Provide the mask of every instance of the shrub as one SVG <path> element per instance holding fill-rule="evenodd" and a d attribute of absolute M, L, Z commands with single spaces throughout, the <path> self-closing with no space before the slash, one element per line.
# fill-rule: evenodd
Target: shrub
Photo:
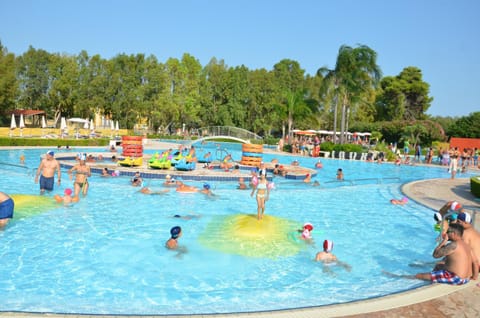
<path fill-rule="evenodd" d="M 92 146 L 107 146 L 109 143 L 109 139 L 100 138 L 94 139 L 56 139 L 34 138 L 0 138 L 0 146 L 43 146 L 47 147 L 68 146 L 66 145 L 79 147 Z"/>
<path fill-rule="evenodd" d="M 475 176 L 470 178 L 471 191 L 474 196 L 479 197 L 480 197 L 480 176 Z"/>

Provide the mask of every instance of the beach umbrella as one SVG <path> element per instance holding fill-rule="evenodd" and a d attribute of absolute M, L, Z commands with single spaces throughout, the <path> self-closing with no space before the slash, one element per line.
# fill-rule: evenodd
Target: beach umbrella
<path fill-rule="evenodd" d="M 113 132 L 115 129 L 114 125 L 114 121 L 110 119 L 109 122 L 110 120 L 110 124 L 111 136 L 109 137 L 113 137 Z"/>
<path fill-rule="evenodd" d="M 25 128 L 24 118 L 23 117 L 23 113 L 22 115 L 21 113 L 19 126 L 20 130 L 20 136 L 23 136 L 23 128 Z"/>
<path fill-rule="evenodd" d="M 47 127 L 46 122 L 45 116 L 42 116 L 42 121 L 41 125 L 42 131 L 42 136 L 46 135 L 44 133 L 44 129 Z"/>
<path fill-rule="evenodd" d="M 91 119 L 90 122 L 90 130 L 92 130 L 92 132 L 95 128 L 93 119 Z"/>
<path fill-rule="evenodd" d="M 10 129 L 12 129 L 12 130 L 16 128 L 17 128 L 15 119 L 15 115 L 13 114 L 12 113 L 11 124 Z"/>
<path fill-rule="evenodd" d="M 60 129 L 63 130 L 67 128 L 66 120 L 65 117 L 61 117 L 61 120 Z"/>
<path fill-rule="evenodd" d="M 89 119 L 88 118 L 84 120 L 84 124 L 83 128 L 86 129 L 90 128 L 89 127 Z"/>
<path fill-rule="evenodd" d="M 116 121 L 115 125 L 115 129 L 118 133 L 119 129 L 119 123 L 120 122 Z"/>
<path fill-rule="evenodd" d="M 23 114 L 21 114 L 20 119 L 19 128 L 25 128 L 25 126 Z"/>
<path fill-rule="evenodd" d="M 61 117 L 61 121 L 60 128 L 61 132 L 60 132 L 62 137 L 62 139 L 65 132 L 66 134 L 67 126 L 65 117 Z"/>
<path fill-rule="evenodd" d="M 13 113 L 12 115 L 10 129 L 9 136 L 12 137 L 12 132 L 15 128 L 16 130 L 17 125 L 16 127 L 15 115 Z"/>

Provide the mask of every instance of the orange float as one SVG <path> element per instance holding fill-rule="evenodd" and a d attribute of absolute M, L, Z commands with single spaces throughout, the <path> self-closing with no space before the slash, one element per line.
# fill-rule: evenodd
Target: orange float
<path fill-rule="evenodd" d="M 242 144 L 242 157 L 241 164 L 251 166 L 259 166 L 260 164 L 263 160 L 263 145 L 253 144 Z"/>
<path fill-rule="evenodd" d="M 122 136 L 122 146 L 123 150 L 122 154 L 123 156 L 132 157 L 143 157 L 143 136 Z"/>

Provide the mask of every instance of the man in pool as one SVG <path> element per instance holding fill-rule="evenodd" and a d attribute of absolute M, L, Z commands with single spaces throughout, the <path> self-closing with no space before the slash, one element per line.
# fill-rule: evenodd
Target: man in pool
<path fill-rule="evenodd" d="M 171 190 L 167 189 L 156 191 L 151 190 L 150 188 L 145 186 L 146 187 L 142 187 L 139 191 L 140 193 L 149 195 L 164 194 L 170 191 Z"/>
<path fill-rule="evenodd" d="M 174 250 L 178 248 L 178 240 L 182 234 L 182 231 L 180 226 L 173 226 L 170 231 L 171 237 L 166 243 L 166 247 L 169 249 Z"/>
<path fill-rule="evenodd" d="M 469 212 L 460 212 L 457 217 L 457 222 L 462 226 L 464 230 L 462 238 L 472 249 L 474 255 L 477 259 L 480 266 L 480 233 L 473 227 L 472 222 L 472 218 Z"/>
<path fill-rule="evenodd" d="M 141 186 L 143 182 L 143 180 L 140 175 L 140 172 L 136 171 L 134 175 L 131 180 L 131 185 L 136 187 L 137 186 Z"/>
<path fill-rule="evenodd" d="M 243 177 L 240 177 L 239 180 L 238 184 L 237 189 L 244 190 L 248 189 L 248 188 L 245 182 Z"/>
<path fill-rule="evenodd" d="M 13 199 L 6 194 L 7 193 L 0 192 L 0 230 L 4 228 L 12 217 L 13 217 L 14 209 L 14 203 Z"/>
<path fill-rule="evenodd" d="M 54 157 L 54 151 L 48 151 L 43 159 L 42 159 L 35 176 L 35 183 L 39 182 L 40 188 L 40 193 L 44 194 L 45 190 L 52 191 L 54 186 L 54 180 L 55 170 L 58 174 L 58 186 L 61 182 L 61 171 L 60 166 L 58 162 Z"/>
<path fill-rule="evenodd" d="M 338 168 L 340 169 L 337 169 L 337 173 L 336 176 L 337 180 L 342 181 L 344 180 L 344 176 L 342 168 Z"/>
<path fill-rule="evenodd" d="M 214 195 L 212 191 L 211 192 L 211 188 L 210 184 L 206 183 L 205 182 L 201 191 L 200 189 L 200 193 L 202 193 L 208 196 L 212 196 Z"/>
<path fill-rule="evenodd" d="M 433 271 L 425 273 L 417 273 L 414 277 L 418 279 L 425 280 L 438 283 L 442 283 L 454 285 L 461 285 L 465 284 L 471 279 L 477 280 L 478 276 L 478 262 L 471 249 L 462 239 L 463 233 L 463 226 L 457 223 L 450 224 L 446 234 L 447 234 L 435 249 L 433 253 L 433 257 L 438 258 L 443 258 L 444 260 L 436 264 Z"/>
<path fill-rule="evenodd" d="M 332 253 L 333 247 L 333 241 L 329 240 L 325 240 L 323 244 L 323 251 L 317 253 L 314 261 L 321 262 L 325 265 L 338 265 L 342 267 L 347 271 L 351 271 L 351 267 L 349 264 L 339 261 L 336 256 Z M 331 270 L 326 267 L 324 267 L 324 271 L 327 272 L 331 272 Z"/>
<path fill-rule="evenodd" d="M 181 215 L 177 214 L 172 217 L 177 218 L 179 218 L 185 220 L 199 219 L 201 216 L 202 215 L 195 214 Z"/>

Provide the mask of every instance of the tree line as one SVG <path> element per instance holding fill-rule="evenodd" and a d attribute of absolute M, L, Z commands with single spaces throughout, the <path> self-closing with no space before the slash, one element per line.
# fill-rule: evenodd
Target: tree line
<path fill-rule="evenodd" d="M 285 136 L 295 129 L 323 129 L 343 132 L 364 129 L 373 129 L 390 138 L 397 138 L 418 126 L 422 127 L 422 135 L 429 135 L 431 139 L 444 139 L 452 131 L 457 135 L 480 137 L 480 132 L 467 125 L 467 130 L 451 130 L 458 121 L 466 121 L 477 113 L 461 118 L 430 118 L 426 113 L 433 99 L 429 94 L 429 84 L 423 81 L 421 69 L 413 66 L 406 67 L 396 76 L 383 76 L 377 61 L 377 53 L 367 46 L 350 47 L 345 45 L 340 47 L 335 66 L 321 67 L 315 75 L 307 74 L 297 61 L 284 59 L 275 64 L 272 69 L 250 69 L 243 65 L 230 67 L 222 60 L 212 59 L 204 66 L 192 55 L 186 53 L 179 59 L 173 57 L 162 63 L 154 56 L 119 54 L 109 60 L 97 55 L 90 56 L 85 50 L 76 55 L 53 53 L 31 47 L 19 57 L 11 53 L 0 43 L 0 122 L 8 126 L 10 111 L 14 109 L 34 109 L 46 111 L 48 118 L 72 117 L 91 118 L 96 114 L 119 121 L 122 127 L 130 129 L 137 123 L 144 123 L 153 131 L 164 133 L 179 127 L 198 128 L 208 126 L 233 126 L 243 128 L 264 136 Z"/>

